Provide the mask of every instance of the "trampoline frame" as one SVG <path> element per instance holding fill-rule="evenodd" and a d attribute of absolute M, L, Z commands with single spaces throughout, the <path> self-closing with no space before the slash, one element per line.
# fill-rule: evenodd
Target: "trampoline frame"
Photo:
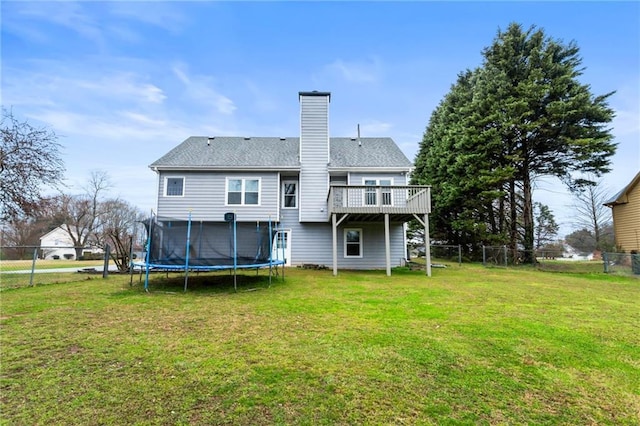
<path fill-rule="evenodd" d="M 190 271 L 199 272 L 207 272 L 228 270 L 233 271 L 234 283 L 234 291 L 237 291 L 237 271 L 240 269 L 254 269 L 269 268 L 269 287 L 271 286 L 274 266 L 276 269 L 276 274 L 278 266 L 282 266 L 282 276 L 284 280 L 284 267 L 287 260 L 273 259 L 273 242 L 275 241 L 272 235 L 280 236 L 282 243 L 282 259 L 285 259 L 284 234 L 277 225 L 274 229 L 270 216 L 268 220 L 268 234 L 270 237 L 269 246 L 269 261 L 258 263 L 238 263 L 237 248 L 237 219 L 235 213 L 229 213 L 225 214 L 225 221 L 232 222 L 233 254 L 233 264 L 196 265 L 190 263 L 189 250 L 191 234 L 192 215 L 191 210 L 188 214 L 185 259 L 185 264 L 158 263 L 156 262 L 151 263 L 150 257 L 154 220 L 149 220 L 148 237 L 145 246 L 146 251 L 145 262 L 131 262 L 131 268 L 135 266 L 144 268 L 145 272 L 145 280 L 144 287 L 145 291 L 149 292 L 149 273 L 152 271 L 185 272 L 184 291 L 187 292 L 189 273 Z"/>

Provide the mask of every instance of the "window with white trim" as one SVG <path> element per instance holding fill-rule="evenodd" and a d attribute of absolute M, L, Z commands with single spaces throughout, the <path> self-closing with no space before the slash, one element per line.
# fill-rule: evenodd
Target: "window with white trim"
<path fill-rule="evenodd" d="M 384 179 L 364 178 L 362 183 L 366 186 L 364 194 L 364 204 L 367 206 L 376 206 L 380 205 L 385 206 L 391 206 L 393 205 L 391 184 L 393 186 L 393 179 Z M 378 200 L 378 190 L 377 186 L 380 186 L 380 200 Z"/>
<path fill-rule="evenodd" d="M 346 228 L 344 231 L 344 258 L 362 258 L 362 229 Z"/>
<path fill-rule="evenodd" d="M 260 205 L 260 179 L 246 178 L 227 178 L 227 194 L 226 201 L 227 205 Z"/>
<path fill-rule="evenodd" d="M 165 196 L 170 197 L 180 197 L 184 196 L 184 177 L 165 177 Z"/>
<path fill-rule="evenodd" d="M 298 189 L 298 185 L 296 181 L 283 181 L 282 194 L 283 194 L 282 205 L 283 208 L 289 208 L 293 209 L 297 208 Z"/>

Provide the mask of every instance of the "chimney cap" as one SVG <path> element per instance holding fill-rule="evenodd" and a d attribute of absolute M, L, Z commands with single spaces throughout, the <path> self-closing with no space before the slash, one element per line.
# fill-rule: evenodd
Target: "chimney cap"
<path fill-rule="evenodd" d="M 299 92 L 299 98 L 303 96 L 323 96 L 328 97 L 330 102 L 331 94 L 331 92 L 320 92 L 316 90 L 312 91 L 303 91 Z"/>

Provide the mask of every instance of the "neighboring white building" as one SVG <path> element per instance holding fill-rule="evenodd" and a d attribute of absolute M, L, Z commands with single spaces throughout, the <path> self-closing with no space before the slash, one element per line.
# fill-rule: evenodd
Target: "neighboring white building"
<path fill-rule="evenodd" d="M 61 226 L 60 226 L 47 233 L 40 238 L 41 258 L 48 260 L 59 259 L 76 259 L 76 253 L 73 242 L 67 231 Z M 82 252 L 99 253 L 103 251 L 100 249 L 86 248 Z"/>
<path fill-rule="evenodd" d="M 594 253 L 582 254 L 580 253 L 572 247 L 566 244 L 564 244 L 565 249 L 562 256 L 559 260 L 589 260 L 589 261 L 594 259 Z"/>

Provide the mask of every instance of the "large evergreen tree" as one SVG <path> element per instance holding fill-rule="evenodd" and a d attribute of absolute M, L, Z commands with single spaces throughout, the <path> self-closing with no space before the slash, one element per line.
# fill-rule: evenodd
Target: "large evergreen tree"
<path fill-rule="evenodd" d="M 582 71 L 578 46 L 573 42 L 568 44 L 546 37 L 541 29 L 531 28 L 525 31 L 519 24 L 511 24 L 505 32 L 499 31 L 492 45 L 483 51 L 484 59 L 481 68 L 461 74 L 432 116 L 415 161 L 414 183 L 431 184 L 433 189 L 435 227 L 445 225 L 448 243 L 477 243 L 479 237 L 484 244 L 506 239 L 513 250 L 522 247 L 530 254 L 534 246 L 533 186 L 536 178 L 543 176 L 555 176 L 572 188 L 584 186 L 583 172 L 597 177 L 607 171 L 615 148 L 608 126 L 614 115 L 606 102 L 611 93 L 600 96 L 592 95 L 589 86 L 578 81 Z"/>

